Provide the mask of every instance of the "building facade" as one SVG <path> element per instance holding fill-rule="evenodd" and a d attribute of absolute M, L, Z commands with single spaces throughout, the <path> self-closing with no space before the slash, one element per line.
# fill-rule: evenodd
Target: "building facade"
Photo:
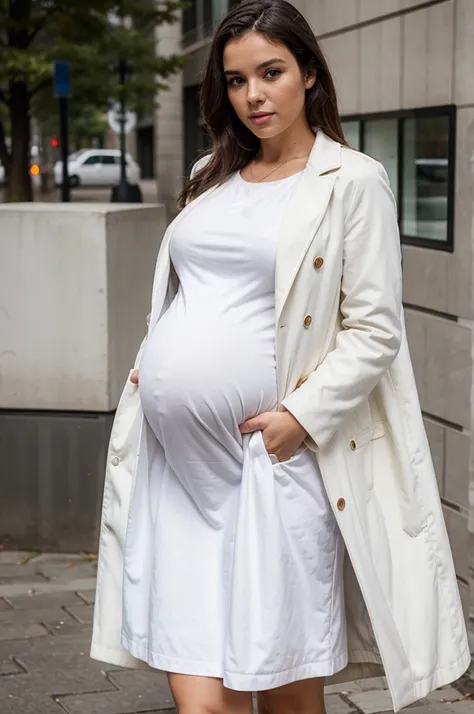
<path fill-rule="evenodd" d="M 312 24 L 334 75 L 348 144 L 379 159 L 386 168 L 398 202 L 403 261 L 406 320 L 417 383 L 440 490 L 466 617 L 473 633 L 474 595 L 473 567 L 474 539 L 474 451 L 473 424 L 474 387 L 473 374 L 474 340 L 473 160 L 474 154 L 474 1 L 468 0 L 292 0 Z M 169 94 L 160 96 L 161 107 L 156 116 L 156 159 L 161 197 L 170 206 L 194 157 L 207 143 L 199 113 L 198 92 L 213 27 L 227 10 L 226 2 L 196 1 L 180 27 L 168 28 L 159 40 L 170 52 L 181 46 L 190 60 Z"/>

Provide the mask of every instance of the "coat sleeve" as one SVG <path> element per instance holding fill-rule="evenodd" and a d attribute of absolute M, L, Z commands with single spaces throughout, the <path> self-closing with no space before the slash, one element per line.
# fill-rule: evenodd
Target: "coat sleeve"
<path fill-rule="evenodd" d="M 336 338 L 335 346 L 301 386 L 283 400 L 282 406 L 293 414 L 321 449 L 326 445 L 350 412 L 363 403 L 394 360 L 400 347 L 402 327 L 402 291 L 401 252 L 395 200 L 390 189 L 387 175 L 381 164 L 370 161 L 359 176 L 352 181 L 352 191 L 345 219 L 340 311 L 342 318 L 342 328 Z"/>

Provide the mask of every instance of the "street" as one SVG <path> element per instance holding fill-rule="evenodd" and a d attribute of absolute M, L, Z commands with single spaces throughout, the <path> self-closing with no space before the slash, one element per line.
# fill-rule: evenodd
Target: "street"
<path fill-rule="evenodd" d="M 70 192 L 70 197 L 72 202 L 110 202 L 111 192 L 111 188 L 107 187 L 80 187 L 78 188 L 72 188 Z M 141 180 L 140 185 L 145 203 L 155 203 L 157 200 L 157 185 L 154 179 Z M 37 185 L 34 189 L 34 195 L 35 201 L 48 202 L 54 203 L 60 201 L 60 189 L 56 189 L 47 195 L 40 194 Z M 0 185 L 0 202 L 4 201 L 4 193 Z"/>
<path fill-rule="evenodd" d="M 161 673 L 123 669 L 91 660 L 89 654 L 97 562 L 92 554 L 70 555 L 2 551 L 0 557 L 0 714 L 129 714 L 172 714 L 176 712 L 165 675 Z M 327 687 L 326 705 L 328 714 L 376 714 L 391 711 L 391 700 L 383 678 Z M 474 702 L 469 694 L 462 694 L 460 684 L 458 689 L 450 686 L 435 692 L 411 708 L 416 708 L 416 714 L 474 714 Z"/>

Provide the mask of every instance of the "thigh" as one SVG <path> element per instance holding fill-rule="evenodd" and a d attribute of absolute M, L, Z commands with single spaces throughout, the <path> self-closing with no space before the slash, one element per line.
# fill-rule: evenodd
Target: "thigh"
<path fill-rule="evenodd" d="M 314 678 L 303 680 L 262 692 L 257 693 L 259 714 L 325 714 L 324 695 L 324 686 L 325 678 Z"/>
<path fill-rule="evenodd" d="M 252 714 L 252 696 L 250 692 L 243 692 L 231 690 L 224 687 L 222 679 L 209 677 L 168 673 L 168 680 L 173 697 L 176 703 L 178 714 Z"/>

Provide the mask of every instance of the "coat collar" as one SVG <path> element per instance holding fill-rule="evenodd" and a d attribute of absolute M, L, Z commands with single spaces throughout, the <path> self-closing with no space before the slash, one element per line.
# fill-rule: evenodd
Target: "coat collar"
<path fill-rule="evenodd" d="M 317 175 L 321 176 L 329 172 L 340 168 L 342 162 L 341 158 L 342 150 L 341 144 L 333 140 L 321 129 L 313 127 L 313 131 L 316 135 L 314 143 L 307 163 L 307 167 L 311 168 Z"/>

